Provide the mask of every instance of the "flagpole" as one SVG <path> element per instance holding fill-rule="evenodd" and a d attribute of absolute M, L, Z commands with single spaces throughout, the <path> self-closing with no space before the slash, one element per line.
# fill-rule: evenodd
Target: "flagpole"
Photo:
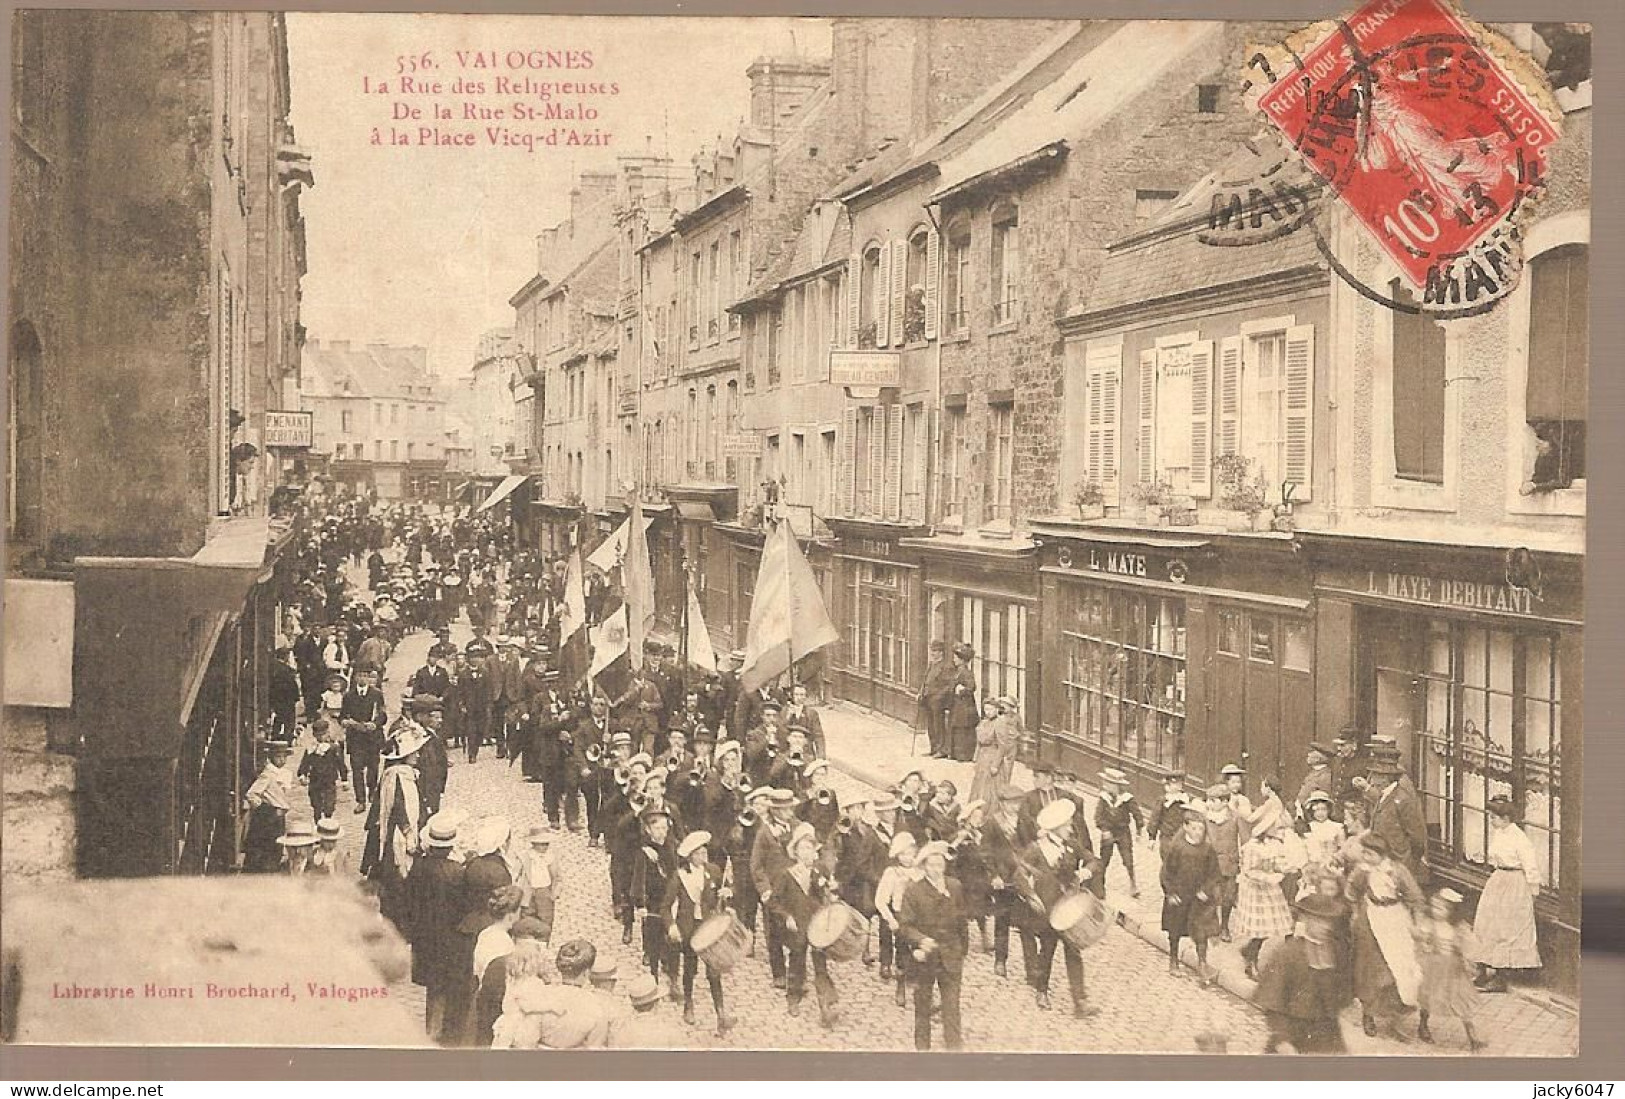
<path fill-rule="evenodd" d="M 682 580 L 682 608 L 680 618 L 680 636 L 679 640 L 680 662 L 680 674 L 685 696 L 689 685 L 689 634 L 690 624 L 688 610 L 690 590 L 690 567 L 686 553 L 680 546 L 679 551 Z"/>

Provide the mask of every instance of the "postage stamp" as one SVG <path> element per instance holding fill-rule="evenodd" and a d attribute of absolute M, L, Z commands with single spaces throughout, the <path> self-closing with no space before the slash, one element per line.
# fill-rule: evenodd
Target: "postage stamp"
<path fill-rule="evenodd" d="M 1408 282 L 1421 291 L 1424 302 L 1443 310 L 1475 311 L 1501 298 L 1517 273 L 1516 215 L 1544 186 L 1547 151 L 1560 135 L 1548 89 L 1537 74 L 1515 74 L 1516 51 L 1465 21 L 1443 0 L 1374 0 L 1347 18 L 1306 33 L 1315 44 L 1300 56 L 1288 45 L 1289 64 L 1258 97 L 1259 110 L 1372 235 Z"/>

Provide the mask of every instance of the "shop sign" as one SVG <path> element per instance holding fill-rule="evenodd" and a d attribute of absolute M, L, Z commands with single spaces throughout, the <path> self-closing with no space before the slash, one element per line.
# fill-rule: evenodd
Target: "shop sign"
<path fill-rule="evenodd" d="M 268 411 L 264 415 L 263 441 L 267 448 L 310 448 L 313 444 L 313 413 L 306 411 Z"/>
<path fill-rule="evenodd" d="M 760 453 L 761 445 L 759 436 L 753 432 L 734 432 L 723 435 L 723 453 L 725 457 L 755 457 Z"/>
<path fill-rule="evenodd" d="M 899 352 L 832 350 L 829 354 L 830 384 L 852 387 L 896 387 L 901 385 L 901 356 Z"/>
<path fill-rule="evenodd" d="M 1537 596 L 1531 589 L 1504 583 L 1488 583 L 1449 577 L 1367 570 L 1365 593 L 1406 602 L 1456 609 L 1523 615 L 1535 615 Z"/>
<path fill-rule="evenodd" d="M 1155 556 L 1134 550 L 1092 546 L 1077 549 L 1064 545 L 1057 550 L 1056 562 L 1059 567 L 1109 575 L 1164 581 L 1182 584 L 1188 580 L 1190 569 L 1188 563 L 1182 558 Z"/>

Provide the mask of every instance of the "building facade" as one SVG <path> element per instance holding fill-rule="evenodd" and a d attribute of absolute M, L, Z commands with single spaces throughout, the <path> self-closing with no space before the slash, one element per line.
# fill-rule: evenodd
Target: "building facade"
<path fill-rule="evenodd" d="M 263 452 L 265 411 L 287 408 L 300 372 L 299 279 L 305 266 L 299 194 L 313 176 L 288 124 L 287 46 L 282 18 L 267 12 L 26 12 L 13 22 L 14 91 L 9 423 L 6 762 L 6 874 L 21 877 L 215 871 L 235 865 L 241 795 L 257 767 L 254 737 L 266 712 L 267 671 L 278 604 L 289 592 L 281 552 L 291 534 L 268 510 L 284 456 Z M 114 461 L 82 461 L 87 438 Z"/>
<path fill-rule="evenodd" d="M 350 341 L 310 339 L 306 345 L 302 400 L 313 416 L 312 464 L 336 485 L 355 493 L 371 493 L 384 500 L 441 500 L 449 487 L 446 477 L 445 403 L 441 380 L 428 369 L 425 347 L 396 347 L 380 343 L 354 344 Z"/>

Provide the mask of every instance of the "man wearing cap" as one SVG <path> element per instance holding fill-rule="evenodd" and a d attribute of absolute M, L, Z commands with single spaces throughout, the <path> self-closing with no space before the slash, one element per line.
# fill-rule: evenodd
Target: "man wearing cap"
<path fill-rule="evenodd" d="M 577 783 L 585 805 L 589 846 L 596 846 L 602 833 L 600 813 L 605 793 L 604 784 L 614 757 L 609 717 L 609 703 L 606 696 L 594 691 L 589 703 L 589 712 L 579 720 L 575 730 L 570 767 L 578 779 Z M 596 764 L 588 758 L 597 749 L 598 759 Z"/>
<path fill-rule="evenodd" d="M 1302 834 L 1306 833 L 1309 820 L 1308 805 L 1309 797 L 1318 791 L 1330 796 L 1334 791 L 1334 781 L 1329 762 L 1336 752 L 1332 747 L 1316 742 L 1310 744 L 1306 752 L 1306 763 L 1308 772 L 1298 788 L 1293 807 L 1297 829 Z"/>
<path fill-rule="evenodd" d="M 678 867 L 668 883 L 663 905 L 673 957 L 671 969 L 681 968 L 684 1021 L 691 1025 L 695 1023 L 694 986 L 700 959 L 690 944 L 696 931 L 705 920 L 721 913 L 731 894 L 724 886 L 722 873 L 711 861 L 709 851 L 713 838 L 709 831 L 698 830 L 689 833 L 677 847 Z M 722 1037 L 733 1027 L 734 1021 L 725 1010 L 722 974 L 708 962 L 705 966 L 708 985 L 717 1020 L 717 1034 Z"/>
<path fill-rule="evenodd" d="M 812 824 L 821 844 L 825 844 L 830 860 L 825 869 L 833 870 L 836 849 L 832 841 L 842 811 L 839 799 L 829 784 L 829 765 L 824 759 L 814 759 L 805 766 L 802 777 L 803 798 L 797 812 L 799 819 Z"/>
<path fill-rule="evenodd" d="M 657 754 L 661 746 L 661 721 L 664 705 L 658 686 L 653 680 L 646 660 L 645 667 L 634 672 L 626 691 L 615 700 L 612 708 L 619 726 L 629 731 L 638 750 L 653 755 Z"/>
<path fill-rule="evenodd" d="M 358 671 L 341 704 L 340 723 L 343 729 L 356 801 L 355 813 L 366 812 L 369 797 L 377 784 L 384 732 L 388 719 L 384 697 L 376 685 L 376 673 L 369 668 Z"/>
<path fill-rule="evenodd" d="M 758 922 L 758 910 L 763 906 L 753 870 L 754 851 L 760 835 L 768 826 L 770 788 L 759 788 L 741 791 L 742 810 L 728 828 L 728 860 L 731 866 L 735 893 L 735 910 L 744 926 L 751 932 L 751 941 L 746 955 L 755 957 Z"/>
<path fill-rule="evenodd" d="M 672 964 L 676 959 L 668 949 L 666 926 L 667 912 L 665 905 L 668 886 L 678 867 L 677 845 L 672 836 L 673 819 L 665 808 L 651 807 L 644 810 L 639 819 L 641 831 L 638 850 L 632 859 L 630 892 L 635 908 L 643 915 L 642 928 L 643 958 L 652 975 L 659 978 L 664 971 L 672 1000 L 677 998 L 676 976 Z"/>
<path fill-rule="evenodd" d="M 455 1045 L 464 1020 L 458 1008 L 474 981 L 465 961 L 463 935 L 457 930 L 468 910 L 464 866 L 448 858 L 459 834 L 456 824 L 442 814 L 430 818 L 423 834 L 423 854 L 415 860 L 406 879 L 404 935 L 412 946 L 412 981 L 426 989 L 425 1023 L 427 1035 L 439 1045 Z"/>
<path fill-rule="evenodd" d="M 700 813 L 694 822 L 712 833 L 715 840 L 708 848 L 714 865 L 721 871 L 726 865 L 731 851 L 725 840 L 731 835 L 736 819 L 743 808 L 743 792 L 740 771 L 740 748 L 736 741 L 728 741 L 718 746 L 700 785 Z"/>
<path fill-rule="evenodd" d="M 1328 792 L 1334 797 L 1335 819 L 1341 819 L 1342 802 L 1356 787 L 1353 781 L 1357 776 L 1364 780 L 1368 773 L 1370 757 L 1363 744 L 1358 726 L 1346 725 L 1332 743 L 1333 755 L 1330 763 L 1332 788 Z"/>
<path fill-rule="evenodd" d="M 820 851 L 814 828 L 805 822 L 798 822 L 791 830 L 788 843 L 788 864 L 774 878 L 771 891 L 764 898 L 777 916 L 787 951 L 787 998 L 790 1016 L 798 1016 L 805 995 L 809 953 L 812 961 L 814 991 L 819 1005 L 821 1025 L 831 1027 L 837 1024 L 836 994 L 823 950 L 811 948 L 806 934 L 813 916 L 836 896 L 826 873 L 817 865 Z"/>
<path fill-rule="evenodd" d="M 681 1050 L 689 1045 L 687 1034 L 667 1013 L 662 1004 L 662 992 L 656 980 L 647 974 L 640 974 L 627 985 L 627 997 L 632 1011 L 619 1017 L 611 1027 L 607 1044 L 615 1049 L 652 1049 Z"/>
<path fill-rule="evenodd" d="M 543 807 L 549 822 L 557 828 L 562 822 L 572 831 L 579 831 L 579 758 L 573 767 L 570 758 L 576 754 L 573 734 L 579 719 L 569 700 L 559 691 L 560 672 L 551 668 L 542 674 L 543 688 L 528 701 L 530 740 L 538 757 L 537 767 L 543 787 Z"/>
<path fill-rule="evenodd" d="M 508 746 L 510 765 L 515 757 L 519 758 L 525 782 L 542 782 L 542 753 L 536 730 L 537 715 L 548 709 L 545 699 L 550 689 L 550 651 L 540 645 L 533 645 L 530 650 L 530 659 L 521 672 L 519 698 L 516 715 L 510 706 L 511 727 Z"/>
<path fill-rule="evenodd" d="M 1393 857 L 1403 865 L 1417 881 L 1425 883 L 1427 879 L 1426 855 L 1428 837 L 1420 800 L 1412 788 L 1407 790 L 1402 780 L 1403 772 L 1398 762 L 1390 758 L 1380 757 L 1372 763 L 1369 774 L 1373 794 L 1369 833 L 1384 840 Z"/>
<path fill-rule="evenodd" d="M 517 641 L 509 637 L 501 637 L 495 658 L 489 662 L 490 681 L 492 702 L 490 720 L 491 737 L 496 743 L 498 758 L 505 758 L 509 751 L 508 739 L 514 716 L 519 712 L 524 700 L 523 665 L 519 656 Z"/>
<path fill-rule="evenodd" d="M 736 735 L 746 736 L 763 724 L 763 709 L 771 703 L 776 713 L 783 708 L 783 696 L 775 685 L 768 683 L 748 691 L 741 689 L 734 710 L 732 728 Z M 747 754 L 747 766 L 750 761 Z"/>
<path fill-rule="evenodd" d="M 1039 760 L 1031 766 L 1034 787 L 1024 795 L 1020 804 L 1015 840 L 1019 848 L 1025 848 L 1037 839 L 1039 831 L 1037 820 L 1042 811 L 1063 797 L 1055 785 L 1056 770 L 1054 765 Z"/>
<path fill-rule="evenodd" d="M 450 674 L 446 666 L 446 662 L 450 655 L 449 647 L 444 647 L 437 643 L 429 649 L 425 664 L 412 674 L 406 687 L 413 696 L 426 695 L 440 699 L 444 698 L 450 686 Z"/>
<path fill-rule="evenodd" d="M 898 911 L 898 935 L 912 951 L 911 973 L 915 981 L 915 1049 L 927 1052 L 931 1047 L 931 1020 L 936 990 L 941 989 L 944 1044 L 949 1051 L 962 1048 L 960 997 L 963 963 L 969 948 L 966 904 L 961 884 L 946 875 L 947 843 L 933 840 L 918 851 L 917 863 L 923 870 L 923 876 L 906 887 Z"/>
<path fill-rule="evenodd" d="M 445 697 L 449 727 L 454 716 L 456 733 L 463 738 L 468 763 L 476 762 L 480 749 L 487 739 L 491 723 L 492 685 L 488 659 L 464 652 L 454 655 L 450 671 L 450 693 Z"/>
<path fill-rule="evenodd" d="M 787 978 L 787 953 L 790 949 L 787 941 L 782 906 L 774 904 L 774 895 L 779 886 L 779 879 L 792 863 L 788 842 L 798 821 L 794 815 L 796 800 L 791 791 L 774 788 L 767 796 L 768 816 L 758 829 L 750 859 L 750 874 L 766 916 L 766 938 L 770 968 L 775 988 L 784 988 Z"/>
<path fill-rule="evenodd" d="M 928 663 L 918 696 L 917 725 L 927 733 L 931 757 L 944 758 L 947 754 L 946 713 L 952 694 L 954 665 L 947 655 L 945 644 L 942 640 L 932 640 L 928 648 Z"/>
<path fill-rule="evenodd" d="M 777 701 L 769 700 L 762 703 L 758 711 L 758 721 L 743 729 L 743 767 L 754 785 L 775 785 L 775 773 L 783 747 L 780 741 L 779 724 L 780 705 Z"/>
<path fill-rule="evenodd" d="M 984 826 L 983 855 L 989 877 L 994 919 L 994 973 L 1001 978 L 1006 977 L 1011 928 L 1021 919 L 1020 900 L 1016 887 L 1020 865 L 1019 856 L 1022 845 L 1017 841 L 1022 805 L 1026 792 L 1015 786 L 1006 786 L 999 793 L 998 801 Z M 1032 959 L 1024 952 L 1028 984 L 1033 983 Z"/>
<path fill-rule="evenodd" d="M 1023 949 L 1031 958 L 1037 1004 L 1046 1010 L 1050 1005 L 1049 986 L 1056 947 L 1062 946 L 1075 1016 L 1082 1018 L 1098 1014 L 1098 1009 L 1087 1003 L 1081 951 L 1069 941 L 1063 942 L 1047 918 L 1063 896 L 1081 886 L 1102 897 L 1104 893 L 1104 878 L 1100 862 L 1073 842 L 1071 824 L 1077 808 L 1071 801 L 1057 800 L 1043 810 L 1036 821 L 1039 836 L 1021 855 L 1021 874 L 1028 903 L 1024 918 Z"/>
<path fill-rule="evenodd" d="M 970 665 L 975 656 L 974 650 L 968 643 L 960 642 L 953 647 L 954 664 L 946 720 L 947 754 L 951 759 L 967 762 L 973 760 L 975 751 L 975 730 L 980 718 L 975 677 Z"/>
<path fill-rule="evenodd" d="M 789 700 L 782 710 L 781 719 L 786 729 L 801 727 L 806 735 L 807 749 L 814 758 L 825 758 L 826 746 L 820 716 L 816 709 L 810 705 L 808 687 L 802 683 L 793 683 L 789 691 Z"/>

